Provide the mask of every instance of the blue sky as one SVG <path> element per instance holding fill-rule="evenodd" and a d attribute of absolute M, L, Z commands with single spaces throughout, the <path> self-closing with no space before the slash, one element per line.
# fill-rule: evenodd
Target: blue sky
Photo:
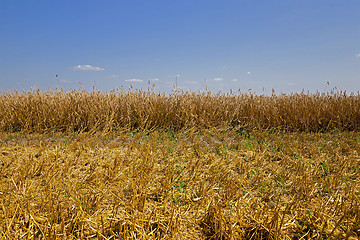
<path fill-rule="evenodd" d="M 303 89 L 313 91 L 326 91 L 336 86 L 338 89 L 356 92 L 360 89 L 360 0 L 216 0 L 168 1 L 162 0 L 100 0 L 53 1 L 33 0 L 2 0 L 0 6 L 0 91 L 5 92 L 11 89 L 28 90 L 34 86 L 44 90 L 52 88 L 76 89 L 82 83 L 83 88 L 91 90 L 94 84 L 101 90 L 107 91 L 121 87 L 127 89 L 131 84 L 136 88 L 147 88 L 155 83 L 155 90 L 168 92 L 173 89 L 177 76 L 179 88 L 197 91 L 206 88 L 215 92 L 241 89 L 243 93 L 249 90 L 261 94 L 271 93 L 271 89 L 281 92 L 298 92 Z"/>

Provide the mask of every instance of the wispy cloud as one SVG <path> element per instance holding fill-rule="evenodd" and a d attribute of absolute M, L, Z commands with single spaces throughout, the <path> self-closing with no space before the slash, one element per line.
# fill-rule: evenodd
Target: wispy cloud
<path fill-rule="evenodd" d="M 233 82 L 238 82 L 240 80 L 236 79 L 232 79 Z"/>
<path fill-rule="evenodd" d="M 217 77 L 219 78 L 214 78 L 214 81 L 223 81 L 223 78 Z"/>
<path fill-rule="evenodd" d="M 247 71 L 247 75 L 251 75 L 253 73 L 249 71 L 248 73 Z"/>
<path fill-rule="evenodd" d="M 83 71 L 103 71 L 106 69 L 97 66 L 85 65 L 78 65 L 74 67 L 74 70 Z"/>
<path fill-rule="evenodd" d="M 72 83 L 72 81 L 64 79 L 59 79 L 59 81 L 58 79 L 59 83 Z"/>
<path fill-rule="evenodd" d="M 111 75 L 107 77 L 111 79 L 119 78 L 119 76 L 115 74 Z"/>
<path fill-rule="evenodd" d="M 141 79 L 137 79 L 133 78 L 135 79 L 130 79 L 124 80 L 127 82 L 143 82 L 143 80 Z"/>
<path fill-rule="evenodd" d="M 360 58 L 360 53 L 359 53 L 355 55 L 357 58 Z"/>
<path fill-rule="evenodd" d="M 196 81 L 186 81 L 183 83 L 188 84 L 198 84 L 198 82 Z"/>
<path fill-rule="evenodd" d="M 156 81 L 160 81 L 160 79 L 158 78 L 151 78 L 148 80 L 155 82 Z"/>

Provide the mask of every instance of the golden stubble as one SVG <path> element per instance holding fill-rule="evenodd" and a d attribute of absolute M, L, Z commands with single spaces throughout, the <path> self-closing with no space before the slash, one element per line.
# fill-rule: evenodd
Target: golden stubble
<path fill-rule="evenodd" d="M 41 239 L 279 239 L 316 239 L 333 238 L 356 239 L 359 235 L 359 188 L 360 150 L 358 133 L 344 132 L 322 133 L 274 133 L 266 131 L 252 131 L 246 132 L 214 129 L 192 130 L 182 132 L 166 131 L 89 133 L 51 134 L 19 134 L 2 133 L 0 148 L 0 235 L 6 239 L 30 238 Z"/>

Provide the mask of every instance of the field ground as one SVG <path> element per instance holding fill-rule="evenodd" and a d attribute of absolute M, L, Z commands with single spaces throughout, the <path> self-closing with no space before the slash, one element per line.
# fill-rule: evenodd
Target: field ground
<path fill-rule="evenodd" d="M 101 134 L 74 133 L 70 134 L 59 133 L 45 134 L 0 133 L 0 239 L 50 239 L 255 239 L 358 239 L 360 234 L 360 133 L 344 131 L 334 131 L 326 133 L 286 133 L 265 131 L 227 130 L 216 130 L 129 132 Z"/>

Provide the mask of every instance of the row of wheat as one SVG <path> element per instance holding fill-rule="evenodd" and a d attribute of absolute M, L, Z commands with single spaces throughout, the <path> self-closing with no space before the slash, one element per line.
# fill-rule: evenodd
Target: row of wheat
<path fill-rule="evenodd" d="M 117 129 L 146 129 L 157 128 L 178 130 L 185 128 L 197 127 L 201 128 L 231 126 L 239 126 L 251 129 L 272 129 L 294 131 L 326 131 L 334 129 L 356 131 L 360 129 L 360 95 L 341 92 L 321 93 L 297 93 L 267 96 L 248 93 L 239 94 L 229 93 L 201 93 L 178 91 L 168 95 L 149 91 L 116 91 L 108 92 L 76 90 L 70 91 L 47 91 L 33 90 L 29 92 L 7 92 L 0 95 L 0 131 L 20 131 L 33 132 L 56 131 L 105 131 Z"/>

